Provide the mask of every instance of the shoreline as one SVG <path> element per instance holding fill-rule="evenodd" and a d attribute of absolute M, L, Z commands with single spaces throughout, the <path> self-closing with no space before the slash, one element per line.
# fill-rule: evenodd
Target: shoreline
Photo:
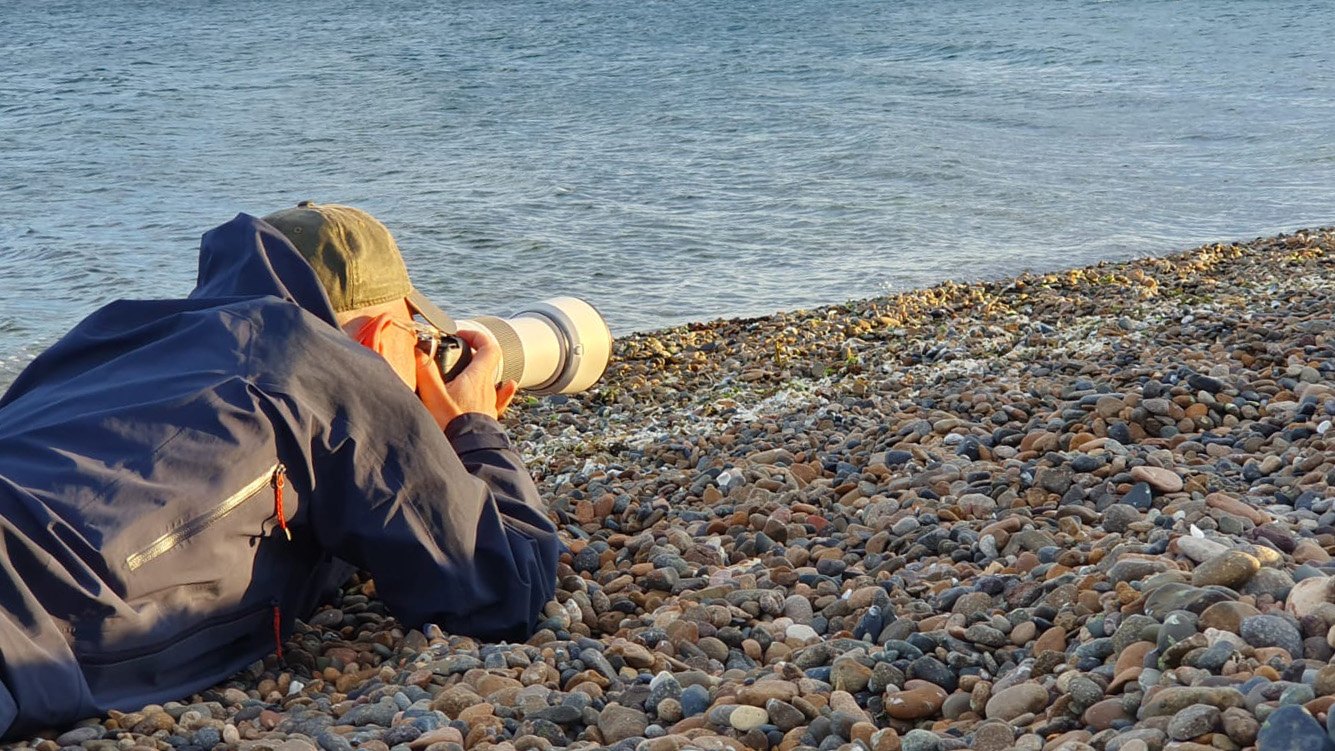
<path fill-rule="evenodd" d="M 1150 342 L 1177 309 L 1211 301 L 1241 304 L 1244 294 L 1209 294 L 1233 279 L 1200 278 L 1233 261 L 1261 262 L 1260 257 L 1274 241 L 1300 245 L 1303 237 L 1335 231 L 1329 228 L 1293 232 L 1241 242 L 1209 244 L 1169 254 L 978 282 L 944 282 L 925 288 L 811 309 L 690 323 L 632 334 L 616 339 L 613 360 L 602 380 L 586 394 L 557 399 L 557 406 L 536 401 L 513 408 L 506 425 L 527 450 L 544 458 L 530 465 L 541 471 L 552 463 L 550 453 L 577 443 L 546 437 L 524 441 L 527 421 L 562 413 L 564 405 L 576 402 L 602 430 L 625 426 L 615 434 L 632 444 L 643 444 L 655 430 L 683 425 L 686 412 L 716 427 L 735 410 L 773 410 L 788 402 L 827 402 L 849 378 L 857 396 L 875 395 L 873 380 L 921 387 L 986 373 L 987 361 L 1003 356 L 1011 362 L 1006 377 L 1020 377 L 1014 361 L 1039 358 L 1039 348 L 1058 347 L 1061 354 L 1084 353 L 1115 340 L 1128 346 Z M 1063 323 L 1065 294 L 1085 294 L 1075 326 Z M 1112 298 L 1098 301 L 1087 298 L 1094 285 Z M 707 361 L 716 354 L 729 359 L 710 369 Z M 598 415 L 600 407 L 635 411 Z M 1097 342 L 1088 342 L 1089 335 L 1103 335 Z M 982 316 L 967 315 L 981 308 Z"/>
<path fill-rule="evenodd" d="M 1335 418 L 1335 232 L 1328 228 L 1005 280 L 935 287 L 817 309 L 684 325 L 617 339 L 609 372 L 591 392 L 518 404 L 506 422 L 570 544 L 538 634 L 525 645 L 485 645 L 438 631 L 404 632 L 374 598 L 374 584 L 356 580 L 288 640 L 285 664 L 272 657 L 198 699 L 105 718 L 38 747 L 55 751 L 67 741 L 95 751 L 123 736 L 157 749 L 218 746 L 276 751 L 449 751 L 465 749 L 793 749 L 1099 751 L 1289 749 L 1326 736 L 1325 715 L 1335 701 L 1334 461 L 1324 436 Z"/>

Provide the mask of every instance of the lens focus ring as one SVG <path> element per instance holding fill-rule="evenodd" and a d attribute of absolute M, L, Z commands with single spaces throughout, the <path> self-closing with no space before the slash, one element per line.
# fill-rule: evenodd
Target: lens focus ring
<path fill-rule="evenodd" d="M 510 381 L 519 381 L 524 373 L 525 363 L 524 353 L 521 340 L 511 325 L 503 319 L 490 316 L 482 316 L 470 319 L 484 327 L 494 335 L 502 350 L 502 372 L 500 378 L 501 382 Z"/>

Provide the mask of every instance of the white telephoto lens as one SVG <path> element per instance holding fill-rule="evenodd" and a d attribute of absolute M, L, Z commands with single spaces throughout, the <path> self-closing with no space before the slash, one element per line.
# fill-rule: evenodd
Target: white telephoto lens
<path fill-rule="evenodd" d="M 498 383 L 509 380 L 517 381 L 520 388 L 538 394 L 570 394 L 588 389 L 601 377 L 610 359 L 612 340 L 609 327 L 600 313 L 589 302 L 573 297 L 556 297 L 526 306 L 508 318 L 485 316 L 457 321 L 459 329 L 487 330 L 494 335 L 501 347 L 502 356 L 496 377 Z"/>

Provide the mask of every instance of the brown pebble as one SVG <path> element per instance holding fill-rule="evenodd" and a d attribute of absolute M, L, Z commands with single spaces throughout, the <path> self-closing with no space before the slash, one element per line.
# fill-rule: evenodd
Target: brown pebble
<path fill-rule="evenodd" d="M 947 697 L 947 693 L 942 688 L 926 682 L 917 682 L 921 685 L 907 690 L 887 694 L 885 698 L 885 712 L 894 718 L 904 720 L 915 720 L 931 717 L 940 711 L 942 705 Z"/>
<path fill-rule="evenodd" d="M 1064 652 L 1066 647 L 1066 631 L 1058 625 L 1045 630 L 1035 643 L 1033 651 L 1034 655 L 1040 655 L 1045 652 L 1051 651 L 1058 652 Z"/>

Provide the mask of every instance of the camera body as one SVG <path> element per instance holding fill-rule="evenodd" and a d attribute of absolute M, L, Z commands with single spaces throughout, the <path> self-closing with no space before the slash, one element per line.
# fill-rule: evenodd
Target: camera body
<path fill-rule="evenodd" d="M 495 378 L 497 383 L 512 380 L 517 382 L 520 389 L 541 395 L 575 393 L 588 389 L 601 377 L 610 359 L 612 338 L 605 319 L 590 303 L 575 297 L 557 297 L 528 305 L 507 318 L 484 316 L 454 321 L 457 330 L 489 331 L 501 346 L 501 359 Z M 471 362 L 471 350 L 453 331 L 443 335 L 435 349 L 436 362 L 447 382 Z"/>

